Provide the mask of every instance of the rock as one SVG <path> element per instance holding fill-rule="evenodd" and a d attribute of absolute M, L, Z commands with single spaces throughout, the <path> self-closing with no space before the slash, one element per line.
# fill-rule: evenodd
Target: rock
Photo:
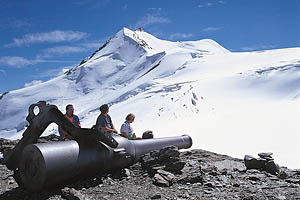
<path fill-rule="evenodd" d="M 260 178 L 256 176 L 250 176 L 249 175 L 248 180 L 255 181 L 260 181 Z"/>
<path fill-rule="evenodd" d="M 280 171 L 277 176 L 279 177 L 277 178 L 284 179 L 288 178 L 288 174 L 284 171 Z"/>
<path fill-rule="evenodd" d="M 208 182 L 204 184 L 205 187 L 214 188 L 215 188 L 215 184 L 212 182 Z"/>
<path fill-rule="evenodd" d="M 177 161 L 175 162 L 171 162 L 167 163 L 164 169 L 164 170 L 168 171 L 175 172 L 181 171 L 184 167 L 186 163 L 181 161 Z"/>
<path fill-rule="evenodd" d="M 160 151 L 153 152 L 149 158 L 152 159 L 150 167 L 155 170 L 152 176 L 148 171 L 141 167 L 141 162 L 136 163 L 128 168 L 112 170 L 108 173 L 102 174 L 101 173 L 91 177 L 86 177 L 68 185 L 68 188 L 61 189 L 57 188 L 46 189 L 40 192 L 32 193 L 21 187 L 16 187 L 16 182 L 9 184 L 11 178 L 13 173 L 4 165 L 0 165 L 0 199 L 22 199 L 26 200 L 31 199 L 90 199 L 104 199 L 108 200 L 119 199 L 195 199 L 209 199 L 213 200 L 222 199 L 250 199 L 254 200 L 263 199 L 300 199 L 300 176 L 299 171 L 281 167 L 277 176 L 272 175 L 262 169 L 234 170 L 240 166 L 246 169 L 243 160 L 202 150 L 183 151 L 179 157 L 166 157 L 166 160 L 160 159 L 163 157 Z M 181 162 L 186 163 L 180 173 L 171 172 L 164 170 L 167 166 L 171 166 L 172 161 L 173 163 Z M 122 175 L 122 179 L 114 175 L 114 171 Z M 269 161 L 265 159 L 266 163 Z"/>
<path fill-rule="evenodd" d="M 179 178 L 177 182 L 183 184 L 192 183 L 190 184 L 199 183 L 203 184 L 203 176 L 201 172 L 196 172 L 186 175 L 184 175 Z"/>
<path fill-rule="evenodd" d="M 149 198 L 151 199 L 161 199 L 161 194 L 155 194 L 151 197 Z"/>
<path fill-rule="evenodd" d="M 286 200 L 286 197 L 284 196 L 278 196 L 277 199 L 280 200 Z"/>
<path fill-rule="evenodd" d="M 277 175 L 279 171 L 279 167 L 273 162 L 275 161 L 270 161 L 272 160 L 268 161 L 265 165 L 263 169 L 267 172 L 274 175 Z"/>
<path fill-rule="evenodd" d="M 3 159 L 3 155 L 0 151 L 0 165 L 2 163 Z"/>
<path fill-rule="evenodd" d="M 184 167 L 186 163 L 182 161 L 179 160 L 179 157 L 180 153 L 177 147 L 171 146 L 165 148 L 158 151 L 153 151 L 143 156 L 140 161 L 143 169 L 147 170 L 151 177 L 152 176 L 159 170 L 162 170 L 170 172 L 173 172 L 178 174 Z"/>
<path fill-rule="evenodd" d="M 8 180 L 8 184 L 10 185 L 15 183 L 15 181 L 13 180 Z"/>
<path fill-rule="evenodd" d="M 244 160 L 245 165 L 248 171 L 248 169 L 263 169 L 267 161 L 263 159 L 257 158 L 255 158 L 249 155 L 245 155 Z"/>
<path fill-rule="evenodd" d="M 131 175 L 130 170 L 127 168 L 125 168 L 125 175 L 128 177 L 132 176 Z"/>
<path fill-rule="evenodd" d="M 53 142 L 59 141 L 59 136 L 58 136 L 54 134 L 50 134 L 52 135 L 45 136 L 38 138 L 37 143 L 44 143 L 52 141 Z"/>
<path fill-rule="evenodd" d="M 229 181 L 229 179 L 224 175 L 222 175 L 218 177 L 218 180 L 222 182 L 227 184 Z"/>
<path fill-rule="evenodd" d="M 211 194 L 213 192 L 209 190 L 204 190 L 204 193 L 207 194 Z"/>
<path fill-rule="evenodd" d="M 235 183 L 234 182 L 233 187 L 240 187 L 240 184 L 239 183 Z"/>
<path fill-rule="evenodd" d="M 220 171 L 229 171 L 227 170 L 233 171 L 238 170 L 236 171 L 241 171 L 245 170 L 245 165 L 240 162 L 227 159 L 224 160 L 215 162 L 214 161 L 214 166 L 216 166 L 219 172 Z"/>
<path fill-rule="evenodd" d="M 168 158 L 173 157 L 179 157 L 180 153 L 177 147 L 173 146 L 169 146 L 169 147 L 164 148 L 159 151 L 160 157 L 164 157 Z"/>
<path fill-rule="evenodd" d="M 173 181 L 174 183 L 176 179 L 175 175 L 169 172 L 162 170 L 158 170 L 156 174 L 154 175 L 153 179 L 153 183 L 158 186 L 168 187 L 169 186 L 173 184 Z"/>
<path fill-rule="evenodd" d="M 142 139 L 152 139 L 154 136 L 152 131 L 145 131 L 142 135 Z"/>
<path fill-rule="evenodd" d="M 259 156 L 264 158 L 254 158 L 254 157 L 249 155 L 245 155 L 244 160 L 245 165 L 247 169 L 256 169 L 263 170 L 271 174 L 276 175 L 278 174 L 279 170 L 279 166 L 274 163 L 273 158 L 271 158 L 269 157 L 269 156 L 273 153 L 260 153 Z M 265 157 L 268 157 L 268 159 Z"/>
<path fill-rule="evenodd" d="M 163 176 L 159 174 L 155 174 L 153 178 L 153 183 L 158 186 L 161 186 L 166 187 L 170 186 L 170 182 L 165 179 L 164 178 Z"/>
<path fill-rule="evenodd" d="M 212 171 L 208 173 L 210 174 L 208 175 L 217 176 L 220 174 L 216 171 Z"/>
<path fill-rule="evenodd" d="M 300 184 L 300 179 L 290 178 L 285 180 L 285 181 L 289 183 Z"/>
<path fill-rule="evenodd" d="M 266 153 L 258 153 L 258 156 L 262 158 L 272 158 L 273 153 L 272 152 L 268 152 Z"/>
<path fill-rule="evenodd" d="M 66 199 L 69 200 L 81 200 L 88 199 L 85 196 L 78 191 L 73 188 L 64 187 L 66 188 L 61 189 L 61 196 Z"/>
<path fill-rule="evenodd" d="M 296 174 L 294 175 L 300 175 L 300 168 L 299 170 L 296 170 L 292 171 Z"/>

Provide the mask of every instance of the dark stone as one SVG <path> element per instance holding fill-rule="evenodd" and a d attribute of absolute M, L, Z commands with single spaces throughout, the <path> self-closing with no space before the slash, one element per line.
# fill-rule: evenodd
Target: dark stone
<path fill-rule="evenodd" d="M 152 196 L 151 199 L 161 199 L 161 194 L 156 194 Z"/>
<path fill-rule="evenodd" d="M 216 171 L 212 171 L 208 173 L 210 174 L 208 175 L 217 176 L 220 174 Z"/>
<path fill-rule="evenodd" d="M 82 60 L 79 65 L 81 65 L 87 62 L 85 61 L 87 60 Z"/>
<path fill-rule="evenodd" d="M 157 158 L 151 155 L 151 154 L 147 154 L 143 156 L 140 161 L 141 161 L 142 168 L 147 170 L 148 169 L 153 165 L 157 164 L 158 162 Z"/>
<path fill-rule="evenodd" d="M 169 171 L 176 172 L 181 171 L 184 167 L 186 163 L 182 161 L 177 161 L 175 162 L 171 162 L 167 163 L 164 169 L 164 170 Z"/>
<path fill-rule="evenodd" d="M 228 173 L 226 169 L 221 169 L 223 170 L 220 170 L 221 175 L 227 175 L 227 173 Z M 234 171 L 236 171 L 236 168 L 233 168 Z"/>
<path fill-rule="evenodd" d="M 180 153 L 177 147 L 172 146 L 168 146 L 170 147 L 167 147 L 163 149 L 159 150 L 161 151 L 159 152 L 161 157 L 179 157 Z"/>
<path fill-rule="evenodd" d="M 150 175 L 151 176 L 152 176 L 159 170 L 163 169 L 163 170 L 179 174 L 184 167 L 186 163 L 182 161 L 180 161 L 179 157 L 180 153 L 177 147 L 171 146 L 165 148 L 158 151 L 153 151 L 143 156 L 140 161 L 143 169 L 147 170 Z"/>
<path fill-rule="evenodd" d="M 278 174 L 279 171 L 279 167 L 273 162 L 275 161 L 269 161 L 265 164 L 264 169 L 265 171 L 269 173 L 274 175 Z"/>
<path fill-rule="evenodd" d="M 214 188 L 215 188 L 215 184 L 211 182 L 208 182 L 204 184 L 205 187 Z"/>
<path fill-rule="evenodd" d="M 0 100 L 6 95 L 10 92 L 8 91 L 6 92 L 4 92 L 4 93 L 0 95 Z"/>
<path fill-rule="evenodd" d="M 240 187 L 240 184 L 239 183 L 235 183 L 234 182 L 233 187 Z"/>
<path fill-rule="evenodd" d="M 250 176 L 249 175 L 248 180 L 255 181 L 260 181 L 260 178 L 256 176 Z"/>
<path fill-rule="evenodd" d="M 284 171 L 280 171 L 277 176 L 279 177 L 277 178 L 284 179 L 288 178 L 288 174 Z"/>
<path fill-rule="evenodd" d="M 244 159 L 245 165 L 247 169 L 263 169 L 267 161 L 263 159 L 257 158 L 255 158 L 249 155 L 245 155 Z"/>
<path fill-rule="evenodd" d="M 272 152 L 269 152 L 265 153 L 258 153 L 258 156 L 262 158 L 269 157 L 270 157 L 274 154 Z"/>
<path fill-rule="evenodd" d="M 269 152 L 267 153 L 259 153 L 258 156 L 263 159 L 266 159 L 267 161 L 274 160 L 273 156 L 272 158 L 273 153 Z"/>
<path fill-rule="evenodd" d="M 142 139 L 150 139 L 154 138 L 153 132 L 151 131 L 145 131 L 142 135 Z"/>

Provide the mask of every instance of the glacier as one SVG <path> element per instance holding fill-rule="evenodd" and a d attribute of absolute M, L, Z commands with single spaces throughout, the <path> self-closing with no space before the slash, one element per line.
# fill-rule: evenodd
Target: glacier
<path fill-rule="evenodd" d="M 194 141 L 193 148 L 200 148 L 237 157 L 242 157 L 246 154 L 255 154 L 265 151 L 272 151 L 277 162 L 290 168 L 300 168 L 300 162 L 296 155 L 300 150 L 300 136 L 298 132 L 300 121 L 300 48 L 292 48 L 247 52 L 231 52 L 213 40 L 207 39 L 196 41 L 173 42 L 159 39 L 142 30 L 133 31 L 124 27 L 89 57 L 83 60 L 79 65 L 48 81 L 0 95 L 0 137 L 11 139 L 21 138 L 23 132 L 28 124 L 25 119 L 28 113 L 28 106 L 43 99 L 48 103 L 57 105 L 62 112 L 67 104 L 74 104 L 75 112 L 80 118 L 82 127 L 92 127 L 95 123 L 99 112 L 99 106 L 105 103 L 111 104 L 110 114 L 116 127 L 120 127 L 128 113 L 136 114 L 136 120 L 132 125 L 137 135 L 141 137 L 142 131 L 153 130 L 155 136 L 160 137 L 187 134 L 191 135 Z M 51 124 L 43 134 L 58 134 L 56 124 Z"/>

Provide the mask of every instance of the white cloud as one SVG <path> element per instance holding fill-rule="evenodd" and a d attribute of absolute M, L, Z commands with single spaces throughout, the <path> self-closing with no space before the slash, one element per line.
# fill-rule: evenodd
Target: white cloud
<path fill-rule="evenodd" d="M 80 44 L 82 46 L 89 49 L 97 49 L 103 45 L 107 40 L 109 38 L 105 38 L 105 39 L 93 42 L 91 41 L 92 42 L 88 42 Z"/>
<path fill-rule="evenodd" d="M 241 50 L 244 51 L 249 51 L 262 50 L 273 49 L 277 46 L 271 45 L 252 45 L 254 46 L 242 47 L 241 46 Z"/>
<path fill-rule="evenodd" d="M 133 29 L 142 28 L 144 28 L 151 25 L 156 24 L 164 24 L 172 22 L 170 21 L 171 20 L 165 17 L 159 16 L 159 14 L 147 14 L 147 15 L 143 17 L 139 20 L 138 21 L 134 26 Z"/>
<path fill-rule="evenodd" d="M 23 57 L 13 56 L 4 56 L 6 57 L 1 57 L 0 60 L 0 65 L 1 65 L 4 66 L 2 65 L 13 67 L 20 68 L 33 64 L 33 61 L 27 59 Z"/>
<path fill-rule="evenodd" d="M 157 12 L 161 12 L 162 10 L 162 8 L 157 8 L 151 7 L 153 8 L 148 8 L 148 10 Z"/>
<path fill-rule="evenodd" d="M 32 65 L 39 63 L 74 63 L 79 61 L 74 61 L 56 60 L 52 60 L 34 59 L 28 59 L 23 57 L 13 56 L 6 56 L 4 57 L 0 57 L 0 66 L 5 66 L 18 68 L 22 68 L 27 66 Z"/>
<path fill-rule="evenodd" d="M 221 27 L 207 27 L 201 30 L 204 32 L 207 32 L 216 31 L 221 29 Z"/>
<path fill-rule="evenodd" d="M 37 56 L 37 58 L 47 58 L 55 56 L 69 54 L 69 53 L 73 53 L 84 52 L 88 50 L 87 48 L 78 46 L 56 46 L 58 47 L 48 48 L 43 50 L 42 53 Z"/>
<path fill-rule="evenodd" d="M 25 82 L 24 87 L 29 87 L 35 85 L 40 84 L 43 82 L 40 80 L 33 80 L 32 82 L 26 83 Z"/>
<path fill-rule="evenodd" d="M 86 52 L 90 50 L 95 50 L 102 46 L 107 40 L 109 38 L 101 38 L 103 39 L 94 40 L 87 42 L 81 43 L 71 46 L 58 46 L 42 50 L 42 52 L 35 57 L 39 59 L 42 58 L 48 58 L 62 55 L 74 53 Z"/>
<path fill-rule="evenodd" d="M 18 47 L 26 45 L 34 44 L 39 43 L 53 43 L 62 42 L 77 41 L 87 37 L 88 34 L 84 32 L 72 31 L 68 31 L 54 30 L 56 31 L 52 31 L 43 33 L 37 33 L 27 34 L 20 38 L 14 38 L 12 43 L 5 45 L 5 47 L 13 47 L 17 46 Z"/>
<path fill-rule="evenodd" d="M 171 34 L 169 37 L 170 40 L 177 39 L 185 39 L 193 37 L 193 34 L 189 33 L 173 33 L 175 34 Z"/>
<path fill-rule="evenodd" d="M 217 4 L 226 4 L 226 2 L 222 0 L 220 0 L 216 2 L 216 4 L 209 2 L 204 4 L 200 4 L 196 7 L 198 8 L 211 7 L 216 5 Z"/>

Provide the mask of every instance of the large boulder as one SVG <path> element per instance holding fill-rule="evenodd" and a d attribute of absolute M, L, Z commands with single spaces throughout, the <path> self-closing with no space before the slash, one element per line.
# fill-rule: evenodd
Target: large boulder
<path fill-rule="evenodd" d="M 244 160 L 245 165 L 247 169 L 256 169 L 265 171 L 271 174 L 276 175 L 279 173 L 279 166 L 272 160 L 274 160 L 271 155 L 273 154 L 271 153 L 259 153 L 259 158 L 255 158 L 255 157 L 249 155 L 245 155 Z"/>

